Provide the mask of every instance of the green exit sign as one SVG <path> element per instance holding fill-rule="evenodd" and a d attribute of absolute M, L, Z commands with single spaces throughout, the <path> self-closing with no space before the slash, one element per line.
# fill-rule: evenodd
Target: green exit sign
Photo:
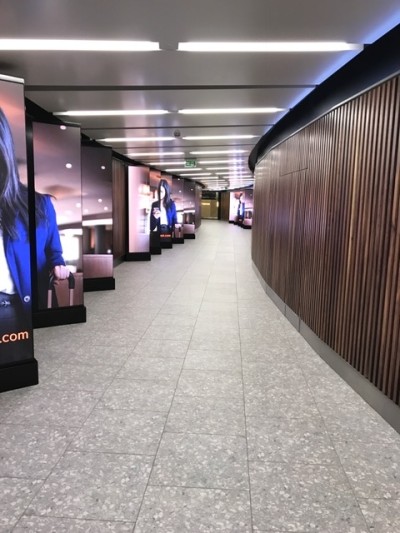
<path fill-rule="evenodd" d="M 188 168 L 195 168 L 197 165 L 197 160 L 195 159 L 186 159 L 185 162 L 185 167 Z"/>

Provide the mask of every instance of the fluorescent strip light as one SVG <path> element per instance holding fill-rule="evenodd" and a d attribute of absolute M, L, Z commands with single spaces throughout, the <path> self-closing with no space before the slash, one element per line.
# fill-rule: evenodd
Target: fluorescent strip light
<path fill-rule="evenodd" d="M 114 138 L 110 138 L 96 139 L 97 141 L 102 142 L 127 142 L 136 141 L 140 142 L 145 141 L 169 141 L 174 140 L 174 137 L 118 137 Z"/>
<path fill-rule="evenodd" d="M 211 140 L 230 139 L 252 139 L 260 136 L 256 135 L 211 135 L 209 136 L 186 136 L 181 138 L 184 140 Z"/>
<path fill-rule="evenodd" d="M 154 166 L 161 166 L 178 165 L 184 165 L 185 163 L 185 161 L 173 161 L 165 162 L 159 161 L 157 162 L 150 162 L 147 164 Z"/>
<path fill-rule="evenodd" d="M 117 52 L 160 51 L 159 42 L 139 41 L 129 41 L 97 40 L 77 40 L 69 39 L 65 40 L 59 39 L 0 39 L 0 50 L 13 51 L 94 51 Z"/>
<path fill-rule="evenodd" d="M 268 113 L 273 113 L 282 111 L 285 109 L 274 107 L 267 107 L 265 108 L 231 108 L 197 109 L 183 109 L 178 111 L 178 113 L 183 114 L 192 115 L 215 114 L 246 114 L 259 113 L 263 114 Z"/>
<path fill-rule="evenodd" d="M 188 167 L 184 167 L 186 168 L 172 168 L 166 169 L 166 172 L 182 172 L 189 171 L 189 170 L 193 171 L 196 169 L 191 169 Z M 200 170 L 198 171 L 204 170 L 200 167 L 196 167 L 198 168 L 195 170 Z"/>
<path fill-rule="evenodd" d="M 329 41 L 302 41 L 300 42 L 194 42 L 178 43 L 178 51 L 199 52 L 332 52 L 352 50 L 362 50 L 363 44 L 350 43 L 338 41 L 331 42 Z"/>
<path fill-rule="evenodd" d="M 241 159 L 234 160 L 236 159 L 228 160 L 230 159 L 226 160 L 214 160 L 216 161 L 210 160 L 200 160 L 199 163 L 202 164 L 206 165 L 209 164 L 228 164 L 228 162 L 231 166 L 238 165 L 238 164 L 243 165 L 243 160 Z"/>
<path fill-rule="evenodd" d="M 221 170 L 225 171 L 229 171 L 231 167 L 207 167 L 207 170 L 211 170 L 216 171 L 216 170 L 221 171 Z"/>
<path fill-rule="evenodd" d="M 192 155 L 199 155 L 228 154 L 233 154 L 246 153 L 249 151 L 247 150 L 207 150 L 203 151 L 193 151 L 189 153 Z"/>
<path fill-rule="evenodd" d="M 69 116 L 86 117 L 105 116 L 135 116 L 158 115 L 162 115 L 169 114 L 169 111 L 165 110 L 89 110 L 74 110 L 76 111 L 54 112 L 53 115 L 58 116 Z"/>
<path fill-rule="evenodd" d="M 139 152 L 141 153 L 135 152 L 126 154 L 129 156 L 148 157 L 160 156 L 159 157 L 167 156 L 171 156 L 184 155 L 184 152 Z"/>
<path fill-rule="evenodd" d="M 196 173 L 198 174 L 192 173 L 181 173 L 183 174 L 179 174 L 183 177 L 194 177 L 209 176 L 212 174 L 210 173 Z"/>

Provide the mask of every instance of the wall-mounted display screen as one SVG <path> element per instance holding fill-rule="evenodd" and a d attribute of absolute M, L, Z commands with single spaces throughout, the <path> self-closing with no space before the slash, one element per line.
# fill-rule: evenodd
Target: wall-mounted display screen
<path fill-rule="evenodd" d="M 83 256 L 83 269 L 84 279 L 113 277 L 113 212 L 112 189 L 112 148 L 92 146 L 82 146 L 81 158 L 82 176 L 82 186 L 83 234 L 82 238 Z"/>
<path fill-rule="evenodd" d="M 245 189 L 244 194 L 244 198 L 243 221 L 243 227 L 250 228 L 252 227 L 253 215 L 253 189 Z"/>
<path fill-rule="evenodd" d="M 176 219 L 174 236 L 173 241 L 177 243 L 183 242 L 183 218 L 184 208 L 183 204 L 184 186 L 184 178 L 176 178 L 172 177 L 172 200 L 174 201 L 176 208 Z"/>
<path fill-rule="evenodd" d="M 24 89 L 22 84 L 0 78 L 0 274 L 0 366 L 33 359 L 32 308 L 29 222 L 27 176 L 25 113 Z"/>
<path fill-rule="evenodd" d="M 168 175 L 159 173 L 155 171 L 150 171 L 150 185 L 153 196 L 153 200 L 150 207 L 150 233 L 152 241 L 152 249 L 154 242 L 155 247 L 159 242 L 161 248 L 171 247 L 177 221 L 177 212 L 176 205 L 172 197 L 172 177 Z"/>
<path fill-rule="evenodd" d="M 130 166 L 128 174 L 128 259 L 130 254 L 150 254 L 150 229 L 149 224 L 150 208 L 152 201 L 152 195 L 150 190 L 149 171 L 149 167 L 135 166 Z"/>
<path fill-rule="evenodd" d="M 245 227 L 252 227 L 253 209 L 253 189 L 244 189 L 230 192 L 230 198 L 229 221 L 235 224 L 241 225 Z"/>
<path fill-rule="evenodd" d="M 37 309 L 83 305 L 82 219 L 81 160 L 80 127 L 35 122 L 33 126 L 33 139 L 35 191 L 42 196 L 36 198 L 36 207 L 41 209 L 47 222 L 37 229 Z M 42 242 L 47 244 L 47 251 L 43 250 Z"/>
<path fill-rule="evenodd" d="M 183 199 L 183 231 L 184 235 L 193 235 L 194 237 L 196 227 L 195 224 L 196 204 L 196 200 L 195 183 L 191 181 L 186 181 L 185 179 L 184 184 L 183 192 L 184 190 Z"/>

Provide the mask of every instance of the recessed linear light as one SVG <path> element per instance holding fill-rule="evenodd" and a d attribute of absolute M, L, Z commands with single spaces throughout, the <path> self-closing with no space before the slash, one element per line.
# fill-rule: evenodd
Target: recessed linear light
<path fill-rule="evenodd" d="M 238 165 L 238 164 L 243 165 L 243 159 L 235 159 L 229 160 L 216 160 L 215 161 L 211 160 L 201 160 L 200 159 L 199 164 L 205 164 L 203 165 L 211 164 L 209 165 L 218 164 L 230 164 L 231 166 Z"/>
<path fill-rule="evenodd" d="M 250 135 L 212 135 L 206 136 L 208 135 L 202 136 L 185 136 L 181 138 L 184 140 L 206 140 L 239 139 L 252 139 L 260 136 L 256 135 L 248 134 Z"/>
<path fill-rule="evenodd" d="M 334 52 L 352 50 L 360 50 L 364 47 L 362 44 L 342 42 L 340 41 L 303 41 L 297 42 L 292 42 L 182 42 L 178 44 L 178 51 L 199 52 Z"/>
<path fill-rule="evenodd" d="M 156 162 L 150 162 L 146 163 L 149 165 L 156 166 L 163 166 L 180 165 L 184 165 L 185 163 L 185 161 L 167 161 L 169 162 L 162 161 L 158 161 Z"/>
<path fill-rule="evenodd" d="M 135 116 L 158 115 L 162 115 L 169 114 L 169 111 L 165 110 L 71 110 L 73 111 L 53 112 L 53 115 L 58 116 L 75 116 L 80 117 L 115 116 Z"/>
<path fill-rule="evenodd" d="M 166 172 L 184 172 L 189 170 L 193 171 L 197 170 L 199 171 L 204 170 L 200 167 L 195 168 L 197 169 L 191 169 L 187 167 L 183 168 L 173 168 L 165 169 Z"/>
<path fill-rule="evenodd" d="M 184 152 L 143 152 L 137 153 L 139 152 L 132 152 L 134 153 L 129 153 L 126 155 L 130 156 L 147 157 L 145 156 L 152 157 L 156 156 L 160 157 L 167 156 L 171 156 L 184 155 Z"/>
<path fill-rule="evenodd" d="M 139 41 L 129 41 L 97 40 L 79 40 L 69 39 L 65 40 L 59 39 L 0 39 L 0 50 L 15 51 L 85 51 L 126 52 L 153 51 L 160 51 L 159 42 Z"/>
<path fill-rule="evenodd" d="M 192 155 L 210 155 L 217 154 L 215 155 L 228 154 L 235 154 L 246 153 L 249 151 L 247 150 L 207 150 L 203 151 L 193 151 L 189 153 Z"/>
<path fill-rule="evenodd" d="M 186 177 L 196 177 L 209 176 L 212 174 L 210 173 L 182 173 L 181 176 Z"/>
<path fill-rule="evenodd" d="M 173 137 L 118 137 L 114 138 L 108 138 L 96 139 L 97 141 L 102 142 L 132 142 L 136 141 L 140 142 L 153 141 L 170 141 L 176 139 Z"/>
<path fill-rule="evenodd" d="M 219 171 L 228 171 L 232 168 L 230 167 L 207 167 L 206 170 Z"/>
<path fill-rule="evenodd" d="M 183 109 L 178 111 L 178 113 L 183 114 L 191 115 L 216 114 L 245 114 L 258 113 L 262 114 L 279 112 L 285 109 L 274 107 L 267 107 L 265 108 L 231 108 L 197 109 Z"/>

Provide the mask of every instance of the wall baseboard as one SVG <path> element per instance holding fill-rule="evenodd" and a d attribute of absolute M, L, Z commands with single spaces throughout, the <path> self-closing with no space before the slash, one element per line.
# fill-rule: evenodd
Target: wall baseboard
<path fill-rule="evenodd" d="M 265 292 L 277 307 L 293 326 L 320 357 L 348 384 L 387 422 L 400 434 L 400 407 L 386 396 L 317 336 L 300 318 L 294 311 L 287 306 L 284 302 L 266 283 L 253 262 L 253 268 Z"/>

